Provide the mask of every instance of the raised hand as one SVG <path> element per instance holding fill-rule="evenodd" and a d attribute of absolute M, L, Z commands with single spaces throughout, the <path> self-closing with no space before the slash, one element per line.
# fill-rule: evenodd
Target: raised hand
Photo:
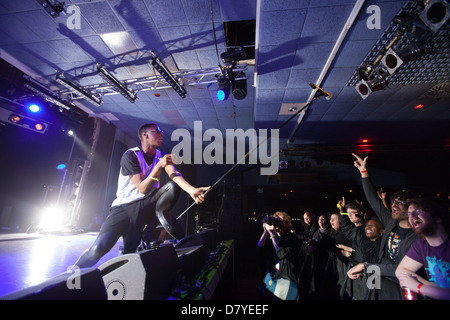
<path fill-rule="evenodd" d="M 383 204 L 387 209 L 388 207 L 386 200 L 386 192 L 382 189 L 384 188 L 380 188 L 380 191 L 377 191 L 378 196 L 381 200 Z"/>
<path fill-rule="evenodd" d="M 368 156 L 367 156 L 363 159 L 357 155 L 353 153 L 351 154 L 357 159 L 354 161 L 354 165 L 361 173 L 365 173 L 367 172 L 366 167 Z"/>
<path fill-rule="evenodd" d="M 386 192 L 382 189 L 384 188 L 380 188 L 379 192 L 378 190 L 377 193 L 379 198 L 383 201 L 385 201 L 386 196 Z"/>
<path fill-rule="evenodd" d="M 345 201 L 345 197 L 342 197 L 341 201 L 340 199 L 339 202 L 338 201 L 337 205 L 341 213 L 344 213 L 345 211 L 345 207 L 346 203 Z"/>

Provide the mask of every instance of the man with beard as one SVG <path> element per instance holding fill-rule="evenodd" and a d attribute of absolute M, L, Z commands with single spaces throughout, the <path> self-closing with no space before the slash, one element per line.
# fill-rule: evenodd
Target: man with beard
<path fill-rule="evenodd" d="M 368 156 L 363 159 L 355 154 L 352 155 L 356 158 L 353 165 L 361 172 L 362 183 L 365 195 L 370 205 L 385 229 L 382 238 L 377 263 L 372 263 L 379 267 L 381 279 L 381 284 L 378 298 L 381 300 L 401 300 L 400 290 L 398 290 L 398 282 L 395 273 L 398 265 L 417 237 L 412 230 L 408 220 L 408 214 L 406 205 L 406 201 L 411 198 L 415 198 L 415 195 L 409 192 L 396 192 L 390 197 L 391 203 L 391 210 L 385 207 L 371 181 L 366 167 Z M 365 263 L 360 263 L 349 270 L 348 274 L 351 279 L 356 279 L 371 264 Z"/>
<path fill-rule="evenodd" d="M 448 212 L 431 199 L 421 198 L 408 201 L 408 209 L 409 221 L 414 232 L 420 237 L 412 246 L 400 263 L 396 271 L 396 275 L 400 281 L 400 285 L 422 295 L 435 299 L 450 300 L 450 252 L 449 229 L 450 221 Z M 425 279 L 416 274 L 424 266 L 428 279 Z"/>

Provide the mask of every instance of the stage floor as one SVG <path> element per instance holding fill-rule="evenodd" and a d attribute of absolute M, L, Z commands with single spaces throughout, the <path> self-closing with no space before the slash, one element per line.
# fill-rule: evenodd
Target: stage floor
<path fill-rule="evenodd" d="M 92 232 L 93 233 L 49 235 L 35 233 L 31 234 L 25 233 L 6 233 L 0 234 L 0 297 L 13 292 L 32 286 L 39 284 L 59 274 L 66 272 L 69 267 L 74 264 L 79 257 L 94 241 L 98 233 Z M 119 252 L 119 248 L 123 245 L 122 239 L 119 239 L 114 248 L 105 255 L 95 266 L 97 267 L 109 260 L 118 256 Z"/>

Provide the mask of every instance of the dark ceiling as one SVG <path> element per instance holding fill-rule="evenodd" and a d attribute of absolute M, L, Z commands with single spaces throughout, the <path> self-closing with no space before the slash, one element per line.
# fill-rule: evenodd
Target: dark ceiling
<path fill-rule="evenodd" d="M 407 151 L 411 154 L 443 153 L 445 158 L 437 157 L 437 161 L 448 160 L 450 111 L 449 30 L 448 23 L 435 32 L 424 26 L 418 15 L 424 9 L 421 1 L 283 0 L 165 0 L 78 0 L 65 1 L 66 13 L 53 18 L 37 0 L 2 0 L 0 4 L 0 57 L 66 98 L 65 89 L 54 80 L 58 72 L 62 72 L 92 92 L 102 94 L 103 103 L 98 107 L 83 99 L 74 102 L 82 113 L 101 117 L 135 138 L 138 126 L 150 121 L 158 122 L 168 136 L 176 128 L 193 129 L 194 121 L 202 121 L 203 130 L 217 128 L 223 132 L 227 129 L 278 128 L 291 116 L 290 107 L 300 107 L 311 100 L 315 93 L 309 83 L 314 83 L 333 95 L 329 101 L 322 96 L 281 130 L 282 145 L 289 139 L 286 156 L 346 157 L 346 161 L 351 160 L 350 152 L 377 152 L 390 161 L 389 156 Z M 426 48 L 426 53 L 407 63 L 392 75 L 389 86 L 363 99 L 355 89 L 356 70 L 365 62 L 372 62 L 399 33 L 403 36 L 391 48 L 400 50 L 409 46 Z M 246 98 L 239 100 L 232 97 L 223 102 L 216 100 L 218 56 L 240 41 L 244 42 L 250 59 L 237 61 L 245 70 L 248 92 Z M 171 72 L 178 75 L 187 93 L 183 100 L 171 87 L 152 86 L 152 80 L 162 80 L 151 64 L 152 51 L 156 53 Z M 104 94 L 105 81 L 95 71 L 98 62 L 137 93 L 138 99 L 132 103 L 119 94 Z M 201 78 L 208 70 L 216 70 L 212 77 Z M 146 80 L 147 90 L 135 79 Z M 249 35 L 248 28 L 254 28 L 254 39 Z M 410 156 L 407 165 L 417 166 Z M 24 98 L 15 96 L 13 100 L 22 103 Z M 400 14 L 398 24 L 391 22 Z M 246 26 L 246 32 L 238 32 Z"/>

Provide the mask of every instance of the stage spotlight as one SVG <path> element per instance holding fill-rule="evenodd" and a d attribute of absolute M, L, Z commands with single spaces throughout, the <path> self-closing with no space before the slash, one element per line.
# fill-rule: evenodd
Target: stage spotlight
<path fill-rule="evenodd" d="M 57 166 L 57 170 L 64 170 L 66 167 L 66 165 L 64 164 L 60 164 Z"/>
<path fill-rule="evenodd" d="M 232 94 L 235 99 L 239 100 L 243 100 L 247 95 L 247 81 L 246 76 L 244 72 L 240 72 L 236 74 L 233 71 L 232 81 L 231 79 L 232 90 Z M 235 79 L 238 78 L 240 79 Z"/>
<path fill-rule="evenodd" d="M 72 92 L 79 95 L 80 96 L 96 106 L 99 107 L 100 105 L 103 101 L 99 96 L 90 92 L 77 83 L 73 81 L 71 81 L 65 78 L 62 73 L 58 73 L 56 77 L 56 81 L 68 89 Z"/>
<path fill-rule="evenodd" d="M 9 120 L 10 121 L 13 123 L 18 124 L 23 124 L 23 118 L 20 116 L 15 114 L 11 114 L 13 115 L 10 115 Z"/>
<path fill-rule="evenodd" d="M 104 65 L 97 65 L 97 72 L 103 79 L 117 90 L 123 96 L 129 101 L 133 104 L 137 98 L 137 97 L 136 93 L 132 90 L 129 89 L 116 78 L 107 70 L 102 66 Z"/>
<path fill-rule="evenodd" d="M 73 110 L 76 106 L 69 101 L 63 99 L 56 93 L 51 90 L 41 83 L 26 75 L 22 76 L 27 80 L 24 86 L 37 94 L 42 97 L 49 102 L 60 107 L 60 109 Z"/>
<path fill-rule="evenodd" d="M 228 99 L 230 92 L 230 81 L 226 76 L 222 75 L 220 76 L 219 76 L 217 81 L 218 83 L 218 87 L 219 87 L 216 93 L 216 96 L 219 101 L 224 101 Z"/>
<path fill-rule="evenodd" d="M 376 80 L 368 81 L 362 80 L 356 84 L 355 88 L 362 98 L 365 99 L 373 92 L 381 90 L 387 87 L 389 83 L 388 80 L 384 79 L 374 79 Z"/>
<path fill-rule="evenodd" d="M 38 226 L 38 231 L 43 232 L 53 232 L 61 229 L 63 226 L 62 210 L 56 207 L 46 207 L 48 208 L 44 208 L 41 212 L 40 218 Z"/>
<path fill-rule="evenodd" d="M 4 121 L 4 122 L 19 126 L 36 132 L 43 133 L 47 131 L 48 125 L 47 123 L 33 119 L 15 112 L 10 111 L 2 108 L 0 108 L 0 121 Z"/>
<path fill-rule="evenodd" d="M 243 47 L 242 46 L 240 47 L 228 48 L 226 52 L 221 53 L 220 57 L 225 64 L 234 64 L 238 61 L 240 60 L 244 60 L 246 58 L 246 54 Z"/>
<path fill-rule="evenodd" d="M 372 66 L 370 65 L 365 64 L 358 68 L 358 76 L 359 80 L 370 80 L 374 78 L 373 71 L 374 71 Z"/>
<path fill-rule="evenodd" d="M 450 5 L 448 1 L 444 0 L 429 0 L 424 10 L 420 13 L 419 17 L 433 32 L 437 32 L 450 18 Z"/>
<path fill-rule="evenodd" d="M 417 59 L 422 56 L 425 52 L 425 48 L 414 48 L 410 47 L 400 50 L 402 51 L 396 52 L 391 48 L 390 48 L 385 55 L 381 60 L 382 63 L 386 68 L 389 73 L 392 74 L 404 63 Z"/>
<path fill-rule="evenodd" d="M 36 104 L 32 104 L 28 106 L 28 108 L 31 112 L 36 113 L 40 111 L 40 107 Z"/>
<path fill-rule="evenodd" d="M 41 123 L 36 123 L 35 122 L 34 127 L 36 130 L 37 131 L 41 131 L 45 129 L 45 125 Z"/>
<path fill-rule="evenodd" d="M 64 2 L 45 0 L 37 0 L 37 1 L 45 10 L 51 17 L 55 18 L 59 16 L 61 12 L 64 12 L 64 7 L 65 3 Z"/>
<path fill-rule="evenodd" d="M 66 134 L 69 136 L 74 136 L 76 131 L 75 128 L 75 127 L 72 123 L 68 122 L 66 122 L 61 126 L 61 130 Z"/>
<path fill-rule="evenodd" d="M 178 93 L 181 98 L 185 98 L 187 93 L 185 89 L 181 86 L 179 82 L 172 74 L 154 52 L 152 52 L 153 57 L 152 60 L 152 65 L 160 74 L 171 87 Z"/>

